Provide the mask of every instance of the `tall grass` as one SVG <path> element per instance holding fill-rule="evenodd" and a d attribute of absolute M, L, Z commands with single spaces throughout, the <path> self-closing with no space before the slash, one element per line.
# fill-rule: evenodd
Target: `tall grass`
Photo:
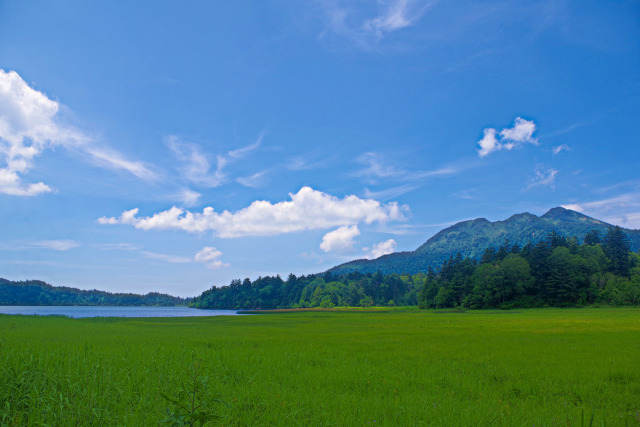
<path fill-rule="evenodd" d="M 0 424 L 5 425 L 153 425 L 164 419 L 170 406 L 165 398 L 189 387 L 193 366 L 199 364 L 200 375 L 208 377 L 208 387 L 199 391 L 198 400 L 211 403 L 207 409 L 225 425 L 582 425 L 640 425 L 640 309 L 544 309 L 515 311 L 420 312 L 416 310 L 395 310 L 375 312 L 313 312 L 234 317 L 153 319 L 77 319 L 0 315 Z M 229 404 L 215 406 L 216 398 Z"/>

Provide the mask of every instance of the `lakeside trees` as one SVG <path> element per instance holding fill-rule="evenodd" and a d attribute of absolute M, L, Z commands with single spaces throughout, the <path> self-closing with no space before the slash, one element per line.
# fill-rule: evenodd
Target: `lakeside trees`
<path fill-rule="evenodd" d="M 0 278 L 0 305 L 23 305 L 38 306 L 57 305 L 68 306 L 72 305 L 95 306 L 167 306 L 186 305 L 189 300 L 155 292 L 142 295 L 127 293 L 112 293 L 95 290 L 90 291 L 67 287 L 55 287 L 41 281 L 35 280 L 16 282 Z"/>
<path fill-rule="evenodd" d="M 640 305 L 640 258 L 637 254 L 629 252 L 629 243 L 623 231 L 618 227 L 612 227 L 601 242 L 596 232 L 590 233 L 581 246 L 575 238 L 567 238 L 553 231 L 543 240 L 534 245 L 528 244 L 518 251 L 506 241 L 498 250 L 488 249 L 483 256 L 480 264 L 475 265 L 471 272 L 460 257 L 452 257 L 443 264 L 443 270 L 428 283 L 421 293 L 420 308 L 458 307 L 479 308 L 494 308 L 558 306 L 572 306 L 599 303 L 619 305 Z"/>
<path fill-rule="evenodd" d="M 640 256 L 629 251 L 629 242 L 621 228 L 613 226 L 602 240 L 595 231 L 581 244 L 573 237 L 568 238 L 556 232 L 549 233 L 545 239 L 535 244 L 528 243 L 521 248 L 506 241 L 498 248 L 488 248 L 479 261 L 456 254 L 445 261 L 437 272 L 429 266 L 426 273 L 413 274 L 351 273 L 340 275 L 331 274 L 303 276 L 289 275 L 286 281 L 279 277 L 261 277 L 256 280 L 235 280 L 227 287 L 213 287 L 192 301 L 192 306 L 200 308 L 237 309 L 309 308 L 307 307 L 417 305 L 424 308 L 465 307 L 470 308 L 572 306 L 599 303 L 622 305 L 640 305 Z"/>

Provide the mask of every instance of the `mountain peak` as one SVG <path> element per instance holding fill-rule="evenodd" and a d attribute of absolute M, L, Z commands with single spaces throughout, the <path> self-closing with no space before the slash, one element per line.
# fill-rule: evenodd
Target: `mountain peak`
<path fill-rule="evenodd" d="M 554 207 L 541 216 L 541 218 L 554 218 L 566 216 L 568 214 L 573 213 L 577 213 L 577 212 L 561 207 Z"/>
<path fill-rule="evenodd" d="M 507 240 L 512 244 L 522 246 L 530 242 L 534 244 L 543 239 L 553 231 L 569 237 L 575 236 L 582 241 L 587 233 L 594 229 L 605 235 L 611 225 L 575 211 L 560 207 L 554 207 L 540 217 L 527 212 L 513 215 L 506 220 L 491 222 L 483 218 L 459 222 L 438 232 L 414 251 L 389 254 L 371 261 L 356 260 L 334 267 L 328 271 L 335 273 L 345 273 L 356 271 L 363 273 L 380 271 L 384 273 L 414 273 L 427 271 L 429 266 L 439 268 L 444 260 L 458 253 L 478 260 L 487 247 L 497 248 Z M 640 247 L 640 230 L 624 229 L 630 241 L 632 251 L 637 251 Z"/>

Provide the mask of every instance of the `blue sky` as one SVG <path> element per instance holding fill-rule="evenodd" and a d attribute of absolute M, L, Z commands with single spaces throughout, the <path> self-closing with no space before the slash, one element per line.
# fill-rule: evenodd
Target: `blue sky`
<path fill-rule="evenodd" d="M 14 280 L 41 279 L 56 285 L 145 293 L 152 290 L 190 297 L 235 278 L 316 273 L 348 260 L 414 249 L 439 230 L 458 221 L 480 217 L 496 221 L 526 211 L 539 215 L 559 205 L 629 228 L 640 228 L 640 2 L 636 1 L 358 1 L 319 0 L 304 2 L 268 1 L 209 2 L 5 1 L 0 3 L 0 277 Z"/>

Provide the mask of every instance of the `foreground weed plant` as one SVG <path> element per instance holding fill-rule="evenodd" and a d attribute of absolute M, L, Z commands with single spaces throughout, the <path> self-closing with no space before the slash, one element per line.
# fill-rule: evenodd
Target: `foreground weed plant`
<path fill-rule="evenodd" d="M 209 402 L 202 397 L 203 392 L 207 390 L 208 376 L 203 376 L 200 372 L 202 361 L 201 359 L 194 364 L 189 373 L 190 382 L 187 384 L 183 384 L 176 397 L 171 397 L 159 391 L 160 396 L 173 405 L 173 408 L 167 408 L 166 413 L 166 418 L 160 422 L 173 426 L 180 426 L 187 425 L 192 426 L 197 423 L 202 426 L 207 422 L 221 419 L 222 417 L 214 413 L 212 408 L 208 406 Z M 214 399 L 210 402 L 222 404 L 229 406 L 223 401 L 219 399 Z"/>

